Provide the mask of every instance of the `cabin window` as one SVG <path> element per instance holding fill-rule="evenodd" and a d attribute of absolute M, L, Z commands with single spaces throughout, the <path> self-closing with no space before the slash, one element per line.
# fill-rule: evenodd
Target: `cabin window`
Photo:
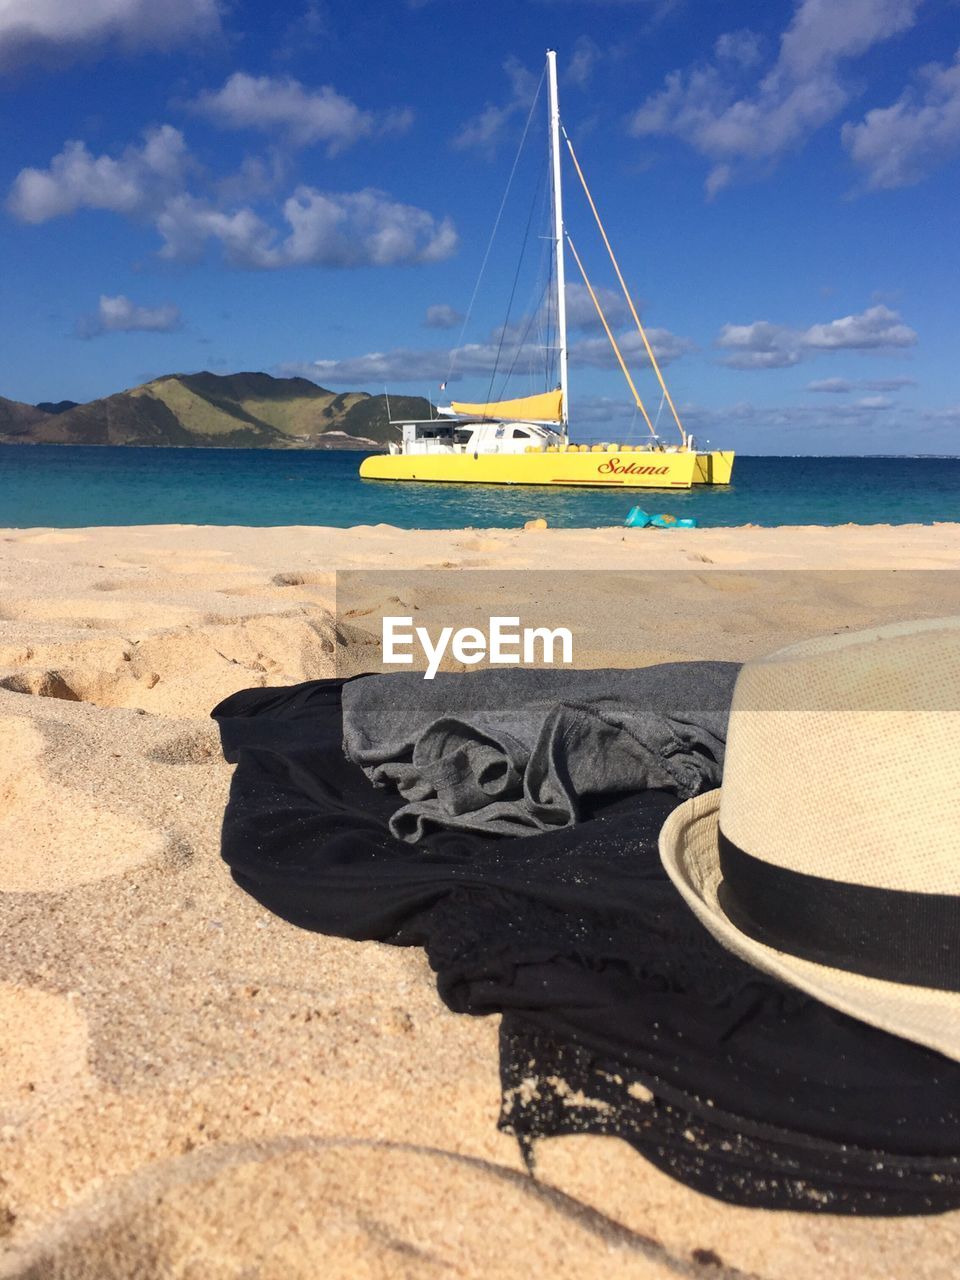
<path fill-rule="evenodd" d="M 514 429 L 513 434 L 513 439 L 527 439 L 531 438 L 529 432 L 522 430 Z"/>

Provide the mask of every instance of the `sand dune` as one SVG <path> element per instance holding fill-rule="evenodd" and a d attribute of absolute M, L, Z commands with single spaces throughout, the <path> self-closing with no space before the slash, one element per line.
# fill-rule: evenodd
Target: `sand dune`
<path fill-rule="evenodd" d="M 431 624 L 453 615 L 462 624 L 507 608 L 575 625 L 580 666 L 687 656 L 747 657 L 804 635 L 906 617 L 960 612 L 960 527 L 803 530 L 401 532 L 381 526 L 362 530 L 168 528 L 7 531 L 0 542 L 0 915 L 3 981 L 0 985 L 0 1275 L 25 1278 L 240 1277 L 627 1276 L 887 1277 L 952 1278 L 960 1248 L 960 1217 L 860 1222 L 730 1209 L 676 1185 L 615 1139 L 565 1138 L 539 1144 L 537 1182 L 527 1176 L 513 1140 L 495 1130 L 499 1098 L 495 1020 L 456 1018 L 441 1005 L 421 953 L 312 935 L 272 917 L 231 883 L 218 858 L 219 824 L 230 778 L 208 710 L 237 688 L 309 680 L 376 659 L 380 616 L 401 606 Z M 371 572 L 335 582 L 334 569 Z"/>

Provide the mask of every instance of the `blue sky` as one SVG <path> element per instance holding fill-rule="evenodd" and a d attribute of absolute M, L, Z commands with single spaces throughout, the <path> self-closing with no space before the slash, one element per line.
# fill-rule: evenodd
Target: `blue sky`
<path fill-rule="evenodd" d="M 697 0 L 311 0 L 259 4 L 243 0 L 3 0 L 0 4 L 0 394 L 17 400 L 90 399 L 174 370 L 298 372 L 332 388 L 433 395 L 453 364 L 449 390 L 462 399 L 535 389 L 530 343 L 543 329 L 538 303 L 545 106 L 543 91 L 532 110 L 548 45 L 559 50 L 562 113 L 683 416 L 701 440 L 758 453 L 960 452 L 960 249 L 960 7 L 955 0 L 801 0 L 768 5 Z M 623 439 L 636 427 L 636 412 L 571 265 L 571 409 L 574 433 Z M 566 169 L 567 225 L 604 300 L 652 414 L 661 402 L 570 168 Z M 529 133 L 467 326 L 462 325 L 527 119 Z M 521 333 L 527 334 L 511 384 L 491 375 L 495 352 L 512 365 Z"/>

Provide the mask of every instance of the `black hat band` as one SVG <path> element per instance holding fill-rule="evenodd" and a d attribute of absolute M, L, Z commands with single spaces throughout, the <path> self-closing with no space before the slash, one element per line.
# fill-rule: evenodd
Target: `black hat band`
<path fill-rule="evenodd" d="M 744 934 L 770 947 L 822 965 L 888 981 L 960 993 L 960 896 L 889 889 L 841 882 L 774 865 L 756 858 L 736 845 L 718 829 L 719 859 L 723 879 L 718 890 L 719 903 L 728 917 Z"/>

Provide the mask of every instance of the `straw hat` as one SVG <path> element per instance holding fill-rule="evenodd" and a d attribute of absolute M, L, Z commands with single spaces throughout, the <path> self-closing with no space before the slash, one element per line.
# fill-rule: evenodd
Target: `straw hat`
<path fill-rule="evenodd" d="M 660 834 L 660 853 L 665 869 L 691 908 L 719 942 L 752 965 L 865 1022 L 960 1060 L 960 617 L 902 624 L 808 641 L 744 665 L 737 682 L 730 716 L 722 790 L 695 797 L 671 813 Z"/>

